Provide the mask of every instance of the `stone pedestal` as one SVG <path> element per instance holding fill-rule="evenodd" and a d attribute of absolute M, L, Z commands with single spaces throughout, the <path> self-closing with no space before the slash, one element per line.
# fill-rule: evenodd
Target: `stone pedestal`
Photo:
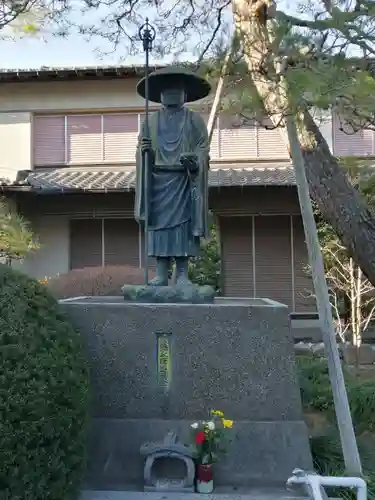
<path fill-rule="evenodd" d="M 143 442 L 160 440 L 170 431 L 176 432 L 182 442 L 190 436 L 190 425 L 194 420 L 206 418 L 211 408 L 223 410 L 227 417 L 234 420 L 233 437 L 227 457 L 218 463 L 215 472 L 215 484 L 247 486 L 284 484 L 294 468 L 311 469 L 312 465 L 306 426 L 302 418 L 300 396 L 295 371 L 294 352 L 287 307 L 266 299 L 231 300 L 219 299 L 217 303 L 201 305 L 177 304 L 147 304 L 125 303 L 123 298 L 98 297 L 63 301 L 63 307 L 84 339 L 90 364 L 93 394 L 93 416 L 87 485 L 91 489 L 124 489 L 130 485 L 142 485 L 144 460 L 139 451 Z"/>
<path fill-rule="evenodd" d="M 200 286 L 193 284 L 180 286 L 177 285 L 167 286 L 133 285 L 125 285 L 122 287 L 122 291 L 125 301 L 129 302 L 148 303 L 163 303 L 176 304 L 180 303 L 195 304 L 203 304 L 214 303 L 216 292 L 211 286 Z"/>

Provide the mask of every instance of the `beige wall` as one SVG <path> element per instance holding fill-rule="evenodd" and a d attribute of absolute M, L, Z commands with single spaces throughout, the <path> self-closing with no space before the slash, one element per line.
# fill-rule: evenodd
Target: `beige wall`
<path fill-rule="evenodd" d="M 67 217 L 45 216 L 41 216 L 32 221 L 32 226 L 36 236 L 38 236 L 41 248 L 27 257 L 22 264 L 15 262 L 12 266 L 37 279 L 42 279 L 46 277 L 53 277 L 59 274 L 68 272 L 69 268 L 69 220 Z"/>
<path fill-rule="evenodd" d="M 6 84 L 0 86 L 0 111 L 15 111 L 19 110 L 37 112 L 53 112 L 85 110 L 106 110 L 127 108 L 132 109 L 138 109 L 143 107 L 144 101 L 136 92 L 136 79 L 123 80 L 68 82 L 43 82 Z"/>
<path fill-rule="evenodd" d="M 32 118 L 30 112 L 0 112 L 0 178 L 7 178 L 14 182 L 18 170 L 27 170 L 32 168 L 31 135 L 31 124 Z"/>
<path fill-rule="evenodd" d="M 0 85 L 0 178 L 4 178 L 14 181 L 19 170 L 28 170 L 33 168 L 32 159 L 32 114 L 39 112 L 45 113 L 77 111 L 131 109 L 140 109 L 143 105 L 143 99 L 138 96 L 135 90 L 137 79 L 127 80 L 70 82 L 58 82 L 16 83 Z"/>
<path fill-rule="evenodd" d="M 14 111 L 49 112 L 101 110 L 144 109 L 144 100 L 136 92 L 136 86 L 139 79 L 131 78 L 130 79 L 85 81 L 72 82 L 66 81 L 19 83 L 6 84 L 0 85 L 0 111 Z"/>

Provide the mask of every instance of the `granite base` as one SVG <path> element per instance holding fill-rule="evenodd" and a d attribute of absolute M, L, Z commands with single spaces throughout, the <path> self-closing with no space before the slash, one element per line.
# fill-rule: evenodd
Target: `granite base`
<path fill-rule="evenodd" d="M 229 447 L 227 457 L 215 465 L 215 486 L 235 485 L 236 487 L 257 486 L 282 486 L 295 468 L 312 470 L 312 464 L 307 439 L 306 425 L 301 421 L 252 422 L 246 421 L 235 421 L 232 441 Z M 90 489 L 102 489 L 123 490 L 129 484 L 139 485 L 141 489 L 143 482 L 143 468 L 144 460 L 139 453 L 139 449 L 144 440 L 155 440 L 172 428 L 181 436 L 189 437 L 191 421 L 142 419 L 94 419 L 89 454 L 90 458 L 86 484 Z"/>
<path fill-rule="evenodd" d="M 127 484 L 143 482 L 143 458 L 140 454 L 140 446 L 147 441 L 159 441 L 170 430 L 176 432 L 183 443 L 193 421 L 206 418 L 211 408 L 221 409 L 234 422 L 233 441 L 227 457 L 216 466 L 215 483 L 237 486 L 284 484 L 294 468 L 311 469 L 312 463 L 306 426 L 303 420 L 299 389 L 296 376 L 293 341 L 287 307 L 266 299 L 220 300 L 215 304 L 141 304 L 124 302 L 123 298 L 95 297 L 62 302 L 63 307 L 84 340 L 90 365 L 93 400 L 93 416 L 87 485 L 89 489 L 123 489 Z M 170 354 L 167 382 L 163 377 L 161 385 L 158 370 L 157 342 L 160 336 L 168 337 Z"/>

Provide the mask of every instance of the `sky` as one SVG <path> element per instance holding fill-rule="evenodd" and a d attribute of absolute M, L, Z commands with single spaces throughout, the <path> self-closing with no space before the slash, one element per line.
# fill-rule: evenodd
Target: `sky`
<path fill-rule="evenodd" d="M 51 38 L 46 42 L 36 38 L 25 38 L 15 41 L 0 41 L 1 46 L 0 67 L 8 69 L 11 68 L 38 68 L 42 66 L 58 67 L 83 66 L 92 66 L 113 65 L 119 63 L 119 55 L 114 54 L 103 58 L 99 58 L 95 51 L 97 44 L 89 43 L 77 35 L 71 36 L 67 39 Z M 142 59 L 132 58 L 128 58 L 127 65 L 142 63 Z"/>
<path fill-rule="evenodd" d="M 98 48 L 98 41 L 92 42 L 88 42 L 78 35 L 72 35 L 67 39 L 56 38 L 47 35 L 43 39 L 39 36 L 33 37 L 26 37 L 12 41 L 0 40 L 0 68 L 7 69 L 13 69 L 40 68 L 41 66 L 58 67 L 83 66 L 92 66 L 115 65 L 120 63 L 120 54 L 116 53 L 109 55 L 100 57 L 95 49 L 99 48 L 103 53 L 106 49 L 103 41 Z M 144 56 L 140 46 L 140 53 L 138 57 L 130 57 L 126 59 L 126 64 L 130 65 L 135 64 L 143 64 Z M 289 11 L 293 9 L 294 0 L 285 0 L 277 3 Z M 162 61 L 154 59 L 150 61 L 156 65 Z M 163 59 L 164 63 L 169 61 Z"/>

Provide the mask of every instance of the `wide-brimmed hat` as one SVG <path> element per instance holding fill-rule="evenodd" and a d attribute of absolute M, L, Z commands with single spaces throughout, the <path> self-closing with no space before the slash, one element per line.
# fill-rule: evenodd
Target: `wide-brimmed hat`
<path fill-rule="evenodd" d="M 167 88 L 171 87 L 175 84 L 183 86 L 186 94 L 186 102 L 193 102 L 204 98 L 210 93 L 211 87 L 209 83 L 203 78 L 192 72 L 188 71 L 183 68 L 170 67 L 158 70 L 149 74 L 149 100 L 154 102 L 161 103 L 161 92 Z M 137 84 L 137 93 L 145 99 L 145 77 Z"/>

